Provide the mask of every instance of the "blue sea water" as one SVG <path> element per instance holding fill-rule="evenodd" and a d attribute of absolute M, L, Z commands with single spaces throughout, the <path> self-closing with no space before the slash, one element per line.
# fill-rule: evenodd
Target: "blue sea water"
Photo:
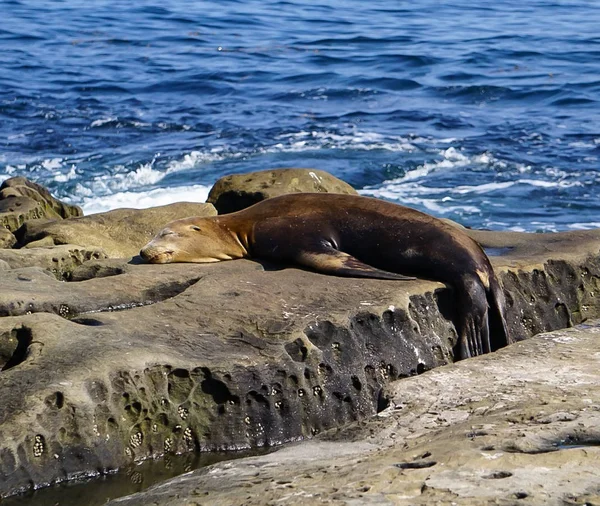
<path fill-rule="evenodd" d="M 0 181 L 21 174 L 49 187 L 55 195 L 83 206 L 87 213 L 125 206 L 142 207 L 180 200 L 204 200 L 212 183 L 224 174 L 280 167 L 313 167 L 327 170 L 368 194 L 385 198 L 475 227 L 535 231 L 600 227 L 600 3 L 596 0 L 447 0 L 290 0 L 150 1 L 98 0 L 0 0 Z"/>

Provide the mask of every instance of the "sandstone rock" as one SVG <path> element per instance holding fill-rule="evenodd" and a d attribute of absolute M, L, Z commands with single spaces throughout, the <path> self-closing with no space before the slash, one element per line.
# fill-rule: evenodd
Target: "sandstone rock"
<path fill-rule="evenodd" d="M 28 221 L 17 233 L 18 241 L 27 248 L 36 248 L 56 245 L 73 244 L 85 247 L 101 248 L 110 257 L 130 257 L 138 254 L 140 249 L 159 231 L 170 221 L 190 216 L 213 216 L 217 212 L 211 204 L 176 203 L 164 206 L 146 209 L 120 209 L 73 219 L 50 222 Z"/>
<path fill-rule="evenodd" d="M 356 194 L 356 190 L 348 184 L 326 172 L 315 169 L 302 169 L 277 169 L 225 176 L 218 180 L 210 191 L 207 202 L 214 204 L 220 214 L 235 212 L 265 199 L 289 193 L 306 192 Z"/>
<path fill-rule="evenodd" d="M 386 406 L 385 388 L 394 381 L 450 362 L 455 335 L 452 291 L 441 283 L 419 280 L 405 282 L 342 278 L 243 260 L 213 264 L 136 265 L 128 260 L 90 260 L 73 272 L 71 283 L 60 282 L 38 269 L 14 269 L 0 275 L 0 313 L 0 339 L 6 363 L 0 377 L 0 495 L 25 488 L 114 469 L 140 459 L 178 452 L 260 447 L 313 436 L 325 430 L 368 418 Z M 493 263 L 508 291 L 508 325 L 520 339 L 545 330 L 563 327 L 600 316 L 598 293 L 600 286 L 600 230 L 570 234 L 518 236 L 479 232 L 481 242 L 498 249 Z M 502 376 L 488 368 L 482 388 L 495 382 L 502 386 Z"/>
<path fill-rule="evenodd" d="M 14 235 L 6 228 L 0 226 L 0 249 L 4 249 L 11 248 L 16 244 L 16 239 Z"/>
<path fill-rule="evenodd" d="M 47 189 L 22 177 L 14 177 L 4 181 L 0 187 L 0 226 L 14 232 L 26 221 L 46 218 L 57 219 L 79 216 L 83 215 L 81 208 L 61 202 L 53 197 Z"/>
<path fill-rule="evenodd" d="M 198 273 L 191 275 L 183 269 L 173 269 L 167 268 L 146 270 L 138 267 L 134 268 L 122 262 L 104 265 L 106 272 L 100 277 L 92 279 L 85 283 L 75 282 L 68 283 L 60 282 L 46 270 L 39 267 L 13 269 L 4 273 L 0 279 L 0 316 L 14 316 L 41 312 L 52 313 L 68 318 L 88 314 L 122 310 L 152 304 L 160 300 L 172 297 L 182 292 L 201 277 Z M 86 264 L 83 273 L 94 269 Z M 80 277 L 81 271 L 76 271 Z"/>
<path fill-rule="evenodd" d="M 71 279 L 73 271 L 85 262 L 95 259 L 100 259 L 107 258 L 107 254 L 102 249 L 93 247 L 87 248 L 74 245 L 62 245 L 43 248 L 16 249 L 6 250 L 0 250 L 0 261 L 6 263 L 6 268 L 15 269 L 27 267 L 39 267 L 50 271 L 54 276 L 60 280 L 67 280 Z M 4 295 L 9 298 L 11 294 L 9 290 Z"/>
<path fill-rule="evenodd" d="M 596 504 L 600 487 L 600 375 L 597 362 L 600 321 L 596 320 L 572 329 L 541 335 L 489 355 L 450 365 L 389 385 L 390 407 L 369 421 L 326 433 L 311 442 L 296 444 L 267 455 L 222 463 L 187 474 L 157 485 L 143 492 L 109 502 L 109 506 L 164 505 L 175 506 L 186 505 L 201 497 L 202 504 L 364 504 L 405 505 L 458 504 L 462 505 L 509 504 L 539 505 Z"/>

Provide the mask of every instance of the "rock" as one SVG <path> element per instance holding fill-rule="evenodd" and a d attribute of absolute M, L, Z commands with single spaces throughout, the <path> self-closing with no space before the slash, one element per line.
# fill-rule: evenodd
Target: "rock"
<path fill-rule="evenodd" d="M 214 204 L 220 214 L 238 211 L 265 199 L 289 193 L 306 192 L 357 194 L 356 190 L 348 184 L 326 172 L 315 169 L 298 169 L 277 169 L 225 176 L 219 179 L 210 191 L 207 202 Z"/>
<path fill-rule="evenodd" d="M 148 241 L 170 221 L 190 216 L 209 216 L 217 214 L 215 208 L 209 204 L 187 203 L 176 203 L 159 207 L 144 209 L 120 209 L 73 219 L 49 222 L 30 221 L 24 224 L 16 235 L 22 245 L 27 248 L 37 248 L 55 245 L 74 244 L 79 246 L 101 248 L 110 258 L 135 256 Z"/>
<path fill-rule="evenodd" d="M 0 226 L 0 249 L 4 249 L 11 248 L 16 244 L 16 239 L 14 235 L 6 228 Z"/>
<path fill-rule="evenodd" d="M 243 260 L 213 264 L 137 265 L 128 259 L 88 261 L 71 274 L 78 282 L 60 282 L 37 268 L 6 270 L 0 279 L 0 335 L 5 365 L 0 375 L 0 494 L 119 468 L 140 459 L 190 451 L 253 448 L 312 437 L 324 431 L 369 418 L 387 406 L 389 383 L 449 363 L 456 338 L 452 290 L 439 283 L 421 280 L 403 282 L 334 277 L 297 269 Z M 478 231 L 480 241 L 502 254 L 491 259 L 507 291 L 508 325 L 518 338 L 600 317 L 600 230 L 574 233 L 516 235 Z M 419 384 L 413 384 L 415 413 L 407 409 L 405 422 L 422 418 L 438 429 L 436 403 L 454 402 L 454 385 L 468 384 L 472 369 L 461 368 L 459 374 L 418 405 Z M 477 378 L 471 408 L 457 408 L 456 419 L 487 406 L 483 392 L 495 385 L 501 389 L 504 375 L 491 366 L 496 355 L 464 363 L 483 364 L 485 379 Z M 399 474 L 423 471 L 392 466 L 384 469 L 393 484 Z M 543 413 L 545 427 L 571 415 L 546 418 L 557 411 Z M 518 379 L 524 387 L 530 370 L 524 365 Z M 403 454 L 394 454 L 393 463 L 413 462 Z M 530 354 L 529 362 L 549 356 L 541 347 L 538 355 Z M 553 383 L 553 394 L 560 398 L 564 383 Z M 421 437 L 416 428 L 409 439 Z M 363 491 L 367 482 L 355 485 Z M 343 438 L 354 437 L 349 429 Z M 560 412 L 572 413 L 568 405 Z"/>
<path fill-rule="evenodd" d="M 43 312 L 56 314 L 66 318 L 97 313 L 122 310 L 155 303 L 159 300 L 168 299 L 182 292 L 200 278 L 199 274 L 191 275 L 182 269 L 145 270 L 139 267 L 131 267 L 121 262 L 114 265 L 108 263 L 102 277 L 91 279 L 86 283 L 76 282 L 68 283 L 60 282 L 46 270 L 39 267 L 13 269 L 4 273 L 0 279 L 0 316 L 12 316 Z M 84 272 L 91 268 L 86 264 Z M 76 279 L 82 279 L 80 271 Z M 103 279 L 112 275 L 113 279 Z M 130 273 L 133 268 L 136 275 Z"/>
<path fill-rule="evenodd" d="M 60 280 L 70 280 L 72 276 L 73 271 L 84 263 L 94 259 L 102 259 L 107 258 L 107 255 L 102 249 L 93 247 L 87 248 L 74 245 L 62 245 L 43 248 L 16 249 L 6 250 L 0 250 L 0 261 L 6 263 L 7 268 L 16 269 L 27 267 L 39 267 L 50 271 L 54 276 Z M 12 293 L 8 292 L 4 295 L 10 297 Z"/>
<path fill-rule="evenodd" d="M 83 215 L 81 208 L 61 202 L 53 197 L 47 189 L 22 177 L 14 177 L 4 181 L 0 187 L 0 226 L 14 232 L 26 221 L 46 218 L 55 219 L 61 219 Z"/>
<path fill-rule="evenodd" d="M 191 504 L 201 494 L 203 504 L 279 504 L 291 501 L 296 505 L 329 504 L 382 504 L 409 505 L 451 504 L 470 505 L 497 504 L 558 505 L 571 504 L 596 504 L 600 487 L 600 373 L 597 362 L 600 319 L 568 330 L 543 334 L 492 354 L 439 368 L 416 377 L 394 382 L 389 385 L 390 407 L 369 421 L 326 433 L 311 442 L 293 445 L 267 455 L 224 462 L 180 476 L 139 493 L 108 502 L 110 506 L 164 505 L 175 506 Z"/>

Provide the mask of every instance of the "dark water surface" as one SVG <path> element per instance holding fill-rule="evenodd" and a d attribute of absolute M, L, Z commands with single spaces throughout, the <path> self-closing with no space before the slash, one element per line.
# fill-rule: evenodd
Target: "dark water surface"
<path fill-rule="evenodd" d="M 0 181 L 12 175 L 26 175 L 91 212 L 121 206 L 149 206 L 177 200 L 204 200 L 209 186 L 223 174 L 268 168 L 296 166 L 324 168 L 370 194 L 387 198 L 480 228 L 542 230 L 600 227 L 600 3 L 595 0 L 399 1 L 386 0 L 196 1 L 170 0 L 135 2 L 115 0 L 0 0 Z"/>
<path fill-rule="evenodd" d="M 26 493 L 18 496 L 13 496 L 0 501 L 3 506 L 101 506 L 106 504 L 109 500 L 143 491 L 152 485 L 185 473 L 223 461 L 269 453 L 270 449 L 259 449 L 252 452 L 246 451 L 215 453 L 187 454 L 175 456 L 168 456 L 161 460 L 148 460 L 112 474 L 81 480 L 72 481 Z"/>

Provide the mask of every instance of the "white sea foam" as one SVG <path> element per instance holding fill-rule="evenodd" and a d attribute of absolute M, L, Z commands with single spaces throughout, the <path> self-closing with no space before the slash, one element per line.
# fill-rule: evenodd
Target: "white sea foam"
<path fill-rule="evenodd" d="M 103 118 L 93 121 L 89 126 L 93 128 L 100 127 L 108 123 L 110 123 L 118 120 L 118 118 L 116 117 L 106 117 L 108 118 Z"/>
<path fill-rule="evenodd" d="M 107 211 L 118 208 L 134 208 L 138 209 L 159 206 L 181 201 L 192 202 L 205 202 L 207 198 L 210 187 L 202 185 L 191 185 L 193 186 L 154 189 L 146 192 L 141 192 L 125 191 L 99 197 L 90 194 L 84 189 L 79 195 L 84 197 L 79 202 L 75 201 L 83 208 L 85 215 L 90 214 Z"/>
<path fill-rule="evenodd" d="M 596 140 L 590 142 L 579 141 L 575 141 L 568 144 L 569 147 L 588 149 L 595 149 L 597 146 Z"/>
<path fill-rule="evenodd" d="M 119 188 L 129 188 L 138 186 L 153 185 L 163 179 L 164 175 L 162 172 L 153 168 L 153 162 L 142 164 L 135 170 L 122 175 L 120 173 L 113 176 L 117 179 Z"/>
<path fill-rule="evenodd" d="M 17 134 L 8 135 L 7 138 L 7 140 L 14 140 L 22 138 L 24 138 L 28 135 L 30 135 L 35 132 L 31 131 L 27 131 L 29 132 L 21 132 Z"/>
<path fill-rule="evenodd" d="M 72 165 L 70 169 L 67 173 L 60 173 L 55 176 L 54 179 L 57 182 L 66 182 L 77 178 L 78 176 L 75 169 L 75 165 Z"/>
<path fill-rule="evenodd" d="M 62 167 L 63 160 L 60 158 L 55 158 L 51 159 L 43 160 L 41 164 L 44 169 L 49 170 L 54 170 Z"/>
<path fill-rule="evenodd" d="M 192 169 L 204 163 L 209 163 L 225 159 L 226 158 L 233 158 L 241 156 L 243 155 L 240 153 L 227 153 L 223 147 L 216 147 L 206 152 L 193 150 L 189 153 L 184 155 L 180 160 L 172 160 L 167 166 L 166 174 Z"/>
<path fill-rule="evenodd" d="M 520 179 L 515 182 L 521 184 L 529 185 L 537 187 L 546 188 L 568 188 L 572 187 L 583 186 L 583 183 L 580 181 L 570 181 L 563 179 L 558 180 L 554 181 L 541 180 L 537 179 Z"/>
<path fill-rule="evenodd" d="M 427 196 L 444 195 L 440 200 L 446 202 L 453 200 L 451 195 L 482 195 L 509 188 L 518 185 L 525 185 L 543 188 L 565 188 L 583 185 L 578 181 L 549 181 L 529 179 L 522 179 L 515 181 L 495 182 L 485 183 L 478 185 L 463 185 L 452 187 L 434 187 L 421 185 L 418 176 L 425 176 L 427 172 L 421 168 L 407 173 L 405 177 L 385 182 L 379 187 L 368 187 L 358 191 L 362 194 L 409 203 L 420 204 L 433 211 L 437 200 L 428 199 Z M 477 209 L 467 206 L 443 206 L 444 213 L 462 209 L 468 212 L 477 212 Z M 418 175 L 413 174 L 420 171 Z M 432 202 L 426 204 L 428 200 Z"/>
<path fill-rule="evenodd" d="M 509 182 L 498 182 L 486 183 L 479 185 L 470 186 L 466 185 L 458 186 L 449 190 L 453 193 L 464 194 L 474 193 L 475 194 L 483 194 L 495 191 L 501 189 L 505 189 L 511 187 L 516 183 L 511 181 Z"/>
<path fill-rule="evenodd" d="M 600 228 L 600 222 L 591 222 L 587 223 L 576 223 L 570 224 L 567 226 L 571 229 L 576 230 L 584 230 L 589 229 Z"/>
<path fill-rule="evenodd" d="M 76 195 L 82 195 L 88 197 L 95 195 L 106 195 L 105 200 L 114 197 L 115 206 L 119 201 L 116 195 L 137 195 L 136 190 L 148 186 L 154 186 L 160 183 L 166 175 L 176 172 L 193 169 L 202 164 L 218 160 L 223 158 L 222 150 L 218 149 L 214 152 L 207 152 L 193 151 L 185 155 L 179 160 L 174 160 L 168 163 L 166 169 L 156 169 L 156 161 L 160 155 L 159 152 L 149 163 L 141 164 L 135 169 L 129 171 L 122 165 L 115 166 L 109 173 L 96 176 L 89 181 L 78 184 L 76 188 Z M 65 181 L 77 176 L 73 167 L 67 175 L 55 176 L 55 181 L 62 177 Z M 154 204 L 146 197 L 144 201 L 150 206 Z M 148 195 L 158 196 L 152 190 Z M 171 192 L 169 188 L 160 191 Z"/>
<path fill-rule="evenodd" d="M 426 162 L 414 169 L 408 171 L 400 177 L 385 181 L 380 185 L 376 186 L 368 186 L 361 192 L 367 195 L 380 196 L 387 198 L 395 198 L 391 196 L 397 193 L 395 199 L 415 191 L 420 193 L 421 186 L 417 183 L 433 172 L 441 170 L 450 170 L 471 165 L 489 165 L 493 163 L 497 164 L 498 162 L 490 153 L 484 153 L 470 157 L 453 147 L 450 147 L 444 150 L 440 150 L 438 154 L 441 158 L 432 162 Z M 448 193 L 449 189 L 437 189 L 428 187 L 424 189 L 424 193 Z M 458 187 L 463 189 L 469 187 Z"/>
<path fill-rule="evenodd" d="M 152 168 L 151 164 L 142 164 L 134 171 L 96 176 L 90 181 L 80 184 L 80 188 L 88 188 L 92 194 L 100 195 L 116 193 L 122 191 L 134 190 L 146 185 L 153 185 L 157 183 L 164 177 L 164 173 Z M 123 167 L 115 167 L 116 170 Z"/>
<path fill-rule="evenodd" d="M 382 150 L 402 152 L 410 152 L 417 149 L 414 144 L 417 140 L 399 136 L 385 136 L 380 133 L 355 131 L 341 134 L 327 131 L 302 131 L 288 134 L 283 134 L 277 137 L 278 143 L 258 150 L 263 153 L 308 151 L 322 148 L 366 150 Z"/>

